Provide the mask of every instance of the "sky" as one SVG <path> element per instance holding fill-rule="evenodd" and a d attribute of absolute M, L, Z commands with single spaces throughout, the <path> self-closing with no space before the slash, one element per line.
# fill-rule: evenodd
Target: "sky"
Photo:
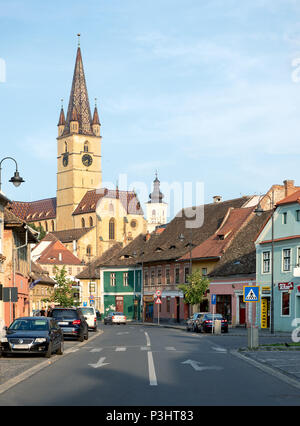
<path fill-rule="evenodd" d="M 163 188 L 192 188 L 190 196 L 183 196 L 183 204 L 190 205 L 197 201 L 197 184 L 202 185 L 204 203 L 211 202 L 213 196 L 220 195 L 225 200 L 245 195 L 264 194 L 272 184 L 281 184 L 286 179 L 292 179 L 300 186 L 300 2 L 296 0 L 92 0 L 79 1 L 0 0 L 0 159 L 10 155 L 17 160 L 20 173 L 26 182 L 16 189 L 8 181 L 15 171 L 13 162 L 6 160 L 2 165 L 2 191 L 12 200 L 32 201 L 56 196 L 56 148 L 57 125 L 62 97 L 66 114 L 71 85 L 77 46 L 77 33 L 81 33 L 81 47 L 89 97 L 92 111 L 96 97 L 101 124 L 103 181 L 112 186 L 118 181 L 121 189 L 136 188 L 142 203 L 147 202 L 156 169 Z M 170 218 L 177 212 L 169 210 Z"/>

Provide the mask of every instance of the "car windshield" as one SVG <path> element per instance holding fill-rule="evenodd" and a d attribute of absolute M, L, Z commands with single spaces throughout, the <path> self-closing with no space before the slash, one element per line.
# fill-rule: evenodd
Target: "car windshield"
<path fill-rule="evenodd" d="M 45 331 L 49 330 L 49 324 L 47 320 L 39 319 L 17 319 L 10 325 L 9 330 L 32 331 Z"/>
<path fill-rule="evenodd" d="M 125 315 L 121 312 L 115 312 L 114 315 Z"/>
<path fill-rule="evenodd" d="M 217 319 L 221 319 L 223 318 L 221 314 L 206 314 L 206 318 L 210 320 L 214 319 L 212 318 Z"/>
<path fill-rule="evenodd" d="M 94 310 L 93 308 L 83 307 L 84 308 L 80 308 L 80 309 L 84 315 L 87 314 L 94 315 Z"/>
<path fill-rule="evenodd" d="M 58 318 L 71 319 L 77 318 L 77 314 L 76 310 L 58 309 L 56 309 L 52 311 L 52 315 L 54 318 Z"/>

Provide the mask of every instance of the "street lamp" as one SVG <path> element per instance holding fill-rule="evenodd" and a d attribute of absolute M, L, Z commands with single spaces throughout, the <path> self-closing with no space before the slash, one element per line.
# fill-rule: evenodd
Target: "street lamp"
<path fill-rule="evenodd" d="M 269 198 L 271 206 L 272 213 L 271 216 L 271 302 L 270 306 L 271 310 L 271 320 L 270 322 L 271 334 L 274 334 L 274 210 L 274 191 L 272 191 L 272 197 L 271 197 L 267 194 L 264 195 Z M 259 202 L 254 212 L 257 216 L 261 216 L 264 212 L 264 211 L 261 206 Z"/>
<path fill-rule="evenodd" d="M 10 157 L 4 157 L 0 162 L 0 190 L 1 192 L 2 183 L 1 179 L 2 163 L 5 160 L 9 159 L 13 161 L 14 161 L 15 165 L 16 165 L 16 169 L 14 173 L 14 174 L 9 181 L 9 182 L 13 183 L 15 187 L 19 187 L 21 183 L 25 182 L 23 178 L 19 175 L 17 162 L 16 161 L 14 158 Z"/>

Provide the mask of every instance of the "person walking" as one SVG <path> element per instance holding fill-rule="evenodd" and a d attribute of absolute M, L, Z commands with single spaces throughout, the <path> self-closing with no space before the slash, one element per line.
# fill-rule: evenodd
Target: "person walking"
<path fill-rule="evenodd" d="M 41 310 L 40 309 L 40 314 L 41 316 L 45 316 L 46 312 L 43 306 Z"/>

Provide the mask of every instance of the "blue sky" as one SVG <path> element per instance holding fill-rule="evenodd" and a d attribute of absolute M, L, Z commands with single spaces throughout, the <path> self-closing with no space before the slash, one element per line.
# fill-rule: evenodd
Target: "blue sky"
<path fill-rule="evenodd" d="M 115 183 L 120 174 L 126 174 L 128 183 L 136 187 L 138 182 L 146 182 L 150 191 L 156 168 L 162 183 L 204 182 L 204 202 L 210 202 L 215 194 L 227 199 L 247 194 L 262 194 L 273 184 L 281 184 L 284 179 L 293 179 L 300 186 L 299 166 L 300 142 L 300 4 L 297 0 L 141 0 L 32 1 L 1 0 L 0 17 L 0 56 L 6 65 L 6 81 L 0 84 L 0 111 L 1 157 L 14 156 L 26 183 L 16 190 L 7 182 L 15 170 L 12 163 L 4 162 L 2 172 L 3 190 L 10 199 L 29 201 L 55 196 L 56 186 L 56 141 L 60 99 L 64 98 L 65 112 L 68 104 L 77 45 L 76 33 L 81 32 L 81 46 L 91 107 L 96 96 L 102 127 L 103 181 Z M 148 200 L 141 194 L 141 202 Z"/>

